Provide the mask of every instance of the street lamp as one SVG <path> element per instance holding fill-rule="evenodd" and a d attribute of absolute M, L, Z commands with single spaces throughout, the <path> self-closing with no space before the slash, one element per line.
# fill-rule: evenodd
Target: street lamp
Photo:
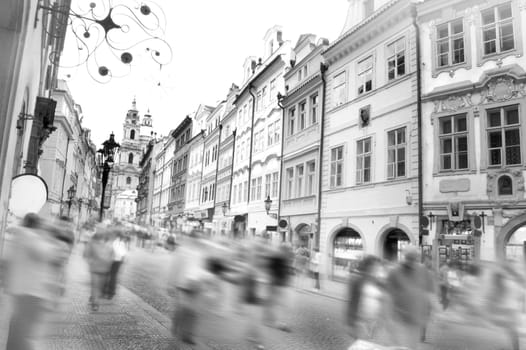
<path fill-rule="evenodd" d="M 70 212 L 72 203 L 76 193 L 76 190 L 73 184 L 67 191 L 68 197 L 68 219 L 70 216 Z"/>
<path fill-rule="evenodd" d="M 115 136 L 112 131 L 110 138 L 103 143 L 103 148 L 98 150 L 97 152 L 100 153 L 99 160 L 99 166 L 102 172 L 102 190 L 100 206 L 99 221 L 102 222 L 103 218 L 105 192 L 109 176 L 110 171 L 114 164 L 114 157 L 115 149 L 121 146 L 115 142 Z"/>
<path fill-rule="evenodd" d="M 223 216 L 227 216 L 226 215 L 228 209 L 228 207 L 225 201 L 222 206 L 222 210 Z"/>
<path fill-rule="evenodd" d="M 272 201 L 270 198 L 270 196 L 267 196 L 267 198 L 264 202 L 265 206 L 265 209 L 268 216 L 271 207 Z"/>

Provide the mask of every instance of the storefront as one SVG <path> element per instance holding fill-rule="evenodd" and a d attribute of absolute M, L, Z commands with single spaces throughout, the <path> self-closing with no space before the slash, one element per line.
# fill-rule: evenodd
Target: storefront
<path fill-rule="evenodd" d="M 403 231 L 399 229 L 393 229 L 388 231 L 383 241 L 382 248 L 382 254 L 384 259 L 391 261 L 401 261 L 403 252 L 406 247 L 411 244 L 409 236 Z"/>
<path fill-rule="evenodd" d="M 364 254 L 364 250 L 362 238 L 358 232 L 348 227 L 346 227 L 339 230 L 334 237 L 333 241 L 332 262 L 332 275 L 334 279 L 346 279 L 350 271 L 354 270 Z"/>

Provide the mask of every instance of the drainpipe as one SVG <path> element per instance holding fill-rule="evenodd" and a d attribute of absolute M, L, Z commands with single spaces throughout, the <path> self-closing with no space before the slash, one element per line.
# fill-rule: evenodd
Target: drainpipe
<path fill-rule="evenodd" d="M 252 108 L 251 129 L 250 143 L 249 164 L 248 171 L 249 171 L 248 175 L 247 198 L 247 204 L 251 203 L 250 202 L 251 179 L 252 173 L 252 163 L 253 143 L 254 125 L 255 111 L 255 107 L 256 97 L 251 90 L 253 86 L 251 83 L 248 87 L 249 92 L 252 97 Z M 248 209 L 247 207 L 247 211 L 248 213 Z"/>
<path fill-rule="evenodd" d="M 222 128 L 223 127 L 222 124 L 219 124 L 219 135 L 217 151 L 216 160 L 216 170 L 215 177 L 214 196 L 214 202 L 213 207 L 215 211 L 216 202 L 217 202 L 216 198 L 217 190 L 217 181 L 218 177 L 219 161 L 219 155 L 221 142 Z"/>
<path fill-rule="evenodd" d="M 317 225 L 317 230 L 315 239 L 314 244 L 315 248 L 319 249 L 320 244 L 321 230 L 321 207 L 322 185 L 322 168 L 324 145 L 325 113 L 326 84 L 325 73 L 329 67 L 324 63 L 320 63 L 320 71 L 322 83 L 321 115 L 320 120 L 320 136 L 319 159 L 319 166 L 318 173 L 319 171 L 318 182 L 318 192 Z"/>
<path fill-rule="evenodd" d="M 285 135 L 284 131 L 285 121 L 285 108 L 282 102 L 285 96 L 278 93 L 278 105 L 282 110 L 282 114 L 281 137 L 281 150 L 280 157 L 281 155 L 280 164 L 280 171 L 278 177 L 279 181 L 278 196 L 278 225 L 280 220 L 281 216 L 282 183 L 282 179 L 284 160 L 284 143 Z M 289 230 L 289 242 L 292 242 L 292 236 Z M 290 225 L 290 217 L 289 219 L 289 227 Z"/>
<path fill-rule="evenodd" d="M 415 29 L 416 47 L 416 60 L 417 98 L 417 115 L 418 145 L 418 223 L 419 245 L 420 247 L 422 244 L 422 219 L 424 211 L 423 206 L 423 158 L 422 151 L 423 147 L 422 136 L 422 102 L 421 95 L 422 97 L 421 74 L 420 33 L 417 21 L 417 13 L 416 4 L 413 4 L 411 9 L 413 20 L 413 25 Z"/>
<path fill-rule="evenodd" d="M 233 136 L 233 141 L 232 158 L 231 171 L 230 178 L 230 182 L 228 202 L 228 209 L 232 208 L 231 207 L 231 201 L 233 182 L 233 177 L 234 163 L 235 149 L 236 141 L 236 137 L 237 129 L 234 129 L 232 134 Z"/>
<path fill-rule="evenodd" d="M 202 129 L 201 131 L 201 135 L 203 139 L 203 151 L 202 164 L 202 168 L 200 177 L 200 181 L 199 200 L 199 204 L 201 204 L 202 192 L 201 194 L 202 186 L 203 174 L 204 170 L 205 156 L 205 149 L 206 151 L 205 142 L 205 137 L 204 132 L 206 131 Z"/>

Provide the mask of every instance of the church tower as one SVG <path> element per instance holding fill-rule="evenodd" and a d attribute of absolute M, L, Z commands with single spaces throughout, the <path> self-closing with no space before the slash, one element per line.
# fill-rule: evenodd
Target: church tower
<path fill-rule="evenodd" d="M 137 187 L 139 183 L 140 169 L 139 164 L 143 149 L 150 140 L 151 136 L 152 117 L 148 114 L 141 123 L 140 115 L 137 109 L 135 97 L 131 106 L 126 115 L 123 125 L 123 136 L 118 153 L 116 154 L 115 163 L 113 170 L 112 197 L 110 210 L 114 219 L 134 221 L 135 217 L 135 210 L 130 210 L 136 207 L 135 199 L 137 195 Z M 143 134 L 147 131 L 148 135 Z M 147 119 L 147 126 L 145 122 Z"/>

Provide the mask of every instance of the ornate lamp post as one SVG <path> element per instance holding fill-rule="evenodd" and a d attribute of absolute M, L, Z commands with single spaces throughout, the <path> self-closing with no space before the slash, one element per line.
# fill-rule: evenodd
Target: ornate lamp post
<path fill-rule="evenodd" d="M 224 202 L 221 208 L 222 208 L 223 217 L 224 215 L 225 217 L 228 209 L 228 206 L 227 206 L 226 202 Z"/>
<path fill-rule="evenodd" d="M 99 167 L 102 172 L 102 191 L 100 204 L 99 221 L 102 222 L 103 218 L 104 204 L 105 192 L 109 176 L 109 174 L 114 163 L 114 158 L 115 149 L 121 146 L 115 142 L 115 136 L 112 131 L 110 138 L 103 143 L 103 148 L 98 150 L 98 153 L 100 153 L 99 159 Z"/>
<path fill-rule="evenodd" d="M 267 196 L 267 198 L 264 202 L 265 206 L 265 208 L 267 215 L 269 214 L 272 202 L 272 199 L 271 201 L 270 196 Z"/>
<path fill-rule="evenodd" d="M 68 218 L 70 218 L 70 216 L 71 206 L 76 193 L 76 190 L 73 184 L 68 190 L 67 192 L 68 194 Z"/>

